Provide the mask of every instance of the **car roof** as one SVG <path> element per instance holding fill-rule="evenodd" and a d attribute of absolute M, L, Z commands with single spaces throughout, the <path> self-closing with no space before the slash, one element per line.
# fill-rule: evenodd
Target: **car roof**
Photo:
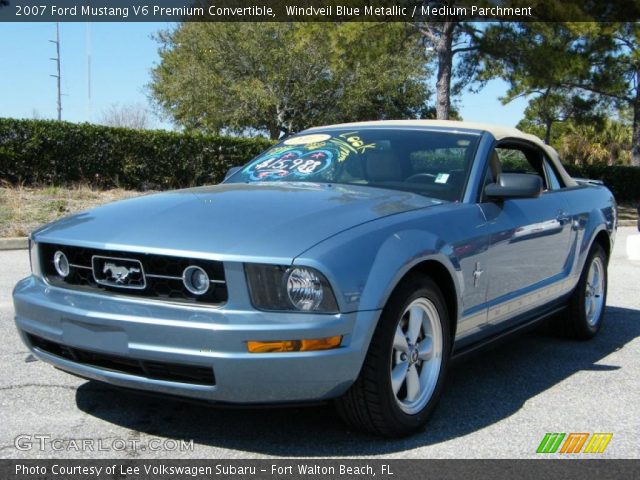
<path fill-rule="evenodd" d="M 469 130 L 481 132 L 487 132 L 493 135 L 497 140 L 501 140 L 505 138 L 520 138 L 537 144 L 541 146 L 545 144 L 536 136 L 522 132 L 516 128 L 487 123 L 446 120 L 386 120 L 384 121 L 369 121 L 338 124 L 309 128 L 307 131 L 313 131 L 322 129 L 341 128 L 374 127 L 415 127 L 430 128 L 428 127 L 457 130 Z"/>

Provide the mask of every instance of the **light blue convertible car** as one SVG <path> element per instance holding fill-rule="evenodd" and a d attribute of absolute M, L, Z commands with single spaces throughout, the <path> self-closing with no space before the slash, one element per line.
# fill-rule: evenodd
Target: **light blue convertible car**
<path fill-rule="evenodd" d="M 244 166 L 232 170 L 222 184 L 145 196 L 115 203 L 61 219 L 32 233 L 30 244 L 32 275 L 18 283 L 14 292 L 16 326 L 34 356 L 72 374 L 120 386 L 221 403 L 246 404 L 296 403 L 334 399 L 339 412 L 350 425 L 386 436 L 406 435 L 423 426 L 437 405 L 451 359 L 548 317 L 563 334 L 584 340 L 595 336 L 602 324 L 607 291 L 607 266 L 617 226 L 616 203 L 606 187 L 573 180 L 564 170 L 555 151 L 536 138 L 511 128 L 460 122 L 424 121 L 385 121 L 312 128 L 282 141 Z"/>

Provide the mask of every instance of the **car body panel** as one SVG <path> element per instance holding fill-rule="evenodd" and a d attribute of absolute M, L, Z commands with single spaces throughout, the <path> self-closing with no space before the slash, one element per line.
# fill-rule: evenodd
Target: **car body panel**
<path fill-rule="evenodd" d="M 393 191 L 354 185 L 338 185 L 262 183 L 258 185 L 236 184 L 223 184 L 149 195 L 120 201 L 67 217 L 37 230 L 32 235 L 33 240 L 65 244 L 70 238 L 77 245 L 102 249 L 171 254 L 190 252 L 193 257 L 226 260 L 260 258 L 265 262 L 289 264 L 296 254 L 330 236 L 355 225 L 400 212 L 433 206 L 443 202 L 407 192 Z M 249 193 L 251 201 L 245 201 Z"/>
<path fill-rule="evenodd" d="M 487 301 L 491 304 L 501 303 L 502 299 L 508 296 L 517 296 L 528 287 L 568 273 L 571 232 L 571 223 L 562 197 L 555 198 L 549 195 L 544 195 L 533 199 L 511 199 L 499 204 L 492 202 L 481 203 L 481 207 L 486 218 L 490 244 L 487 271 L 489 286 L 487 293 Z"/>
<path fill-rule="evenodd" d="M 267 182 L 255 184 L 231 183 L 145 196 L 116 203 L 71 216 L 37 230 L 32 236 L 33 241 L 123 251 L 223 261 L 229 297 L 223 305 L 181 305 L 150 299 L 61 288 L 33 275 L 19 282 L 14 291 L 16 323 L 25 342 L 37 357 L 78 375 L 118 385 L 220 402 L 256 404 L 323 400 L 343 394 L 357 378 L 382 311 L 399 283 L 414 269 L 444 268 L 454 288 L 453 349 L 464 349 L 501 334 L 533 316 L 546 313 L 574 289 L 593 242 L 603 234 L 611 246 L 617 224 L 615 200 L 604 186 L 575 183 L 564 171 L 555 152 L 535 138 L 512 129 L 486 128 L 474 124 L 418 121 L 366 124 L 366 128 L 400 128 L 421 131 L 471 132 L 480 136 L 461 201 L 447 202 L 405 191 L 351 184 Z M 263 312 L 251 304 L 244 263 L 309 266 L 324 274 L 336 297 L 339 313 Z M 544 150 L 567 187 L 529 199 L 480 200 L 489 158 L 498 141 L 515 138 Z M 45 352 L 30 341 L 31 334 L 59 344 L 138 360 L 169 361 L 212 369 L 216 384 L 207 386 L 152 379 L 83 364 Z M 247 353 L 247 342 L 324 338 L 342 335 L 340 348 L 315 352 Z M 331 127 L 320 127 L 305 132 L 322 132 Z"/>
<path fill-rule="evenodd" d="M 475 316 L 482 307 L 485 297 L 486 279 L 482 278 L 476 287 L 473 283 L 473 271 L 477 262 L 483 262 L 487 243 L 485 222 L 481 212 L 476 205 L 447 204 L 433 209 L 410 212 L 370 224 L 362 225 L 325 241 L 297 257 L 293 263 L 312 266 L 326 272 L 332 272 L 337 291 L 343 292 L 343 301 L 348 309 L 373 310 L 383 308 L 396 285 L 415 266 L 426 261 L 435 261 L 447 268 L 456 286 L 459 317 L 458 330 L 459 335 L 478 326 L 474 323 L 482 323 L 482 319 Z M 474 228 L 476 236 L 469 238 L 466 227 Z M 348 255 L 354 248 L 358 248 L 359 256 Z"/>
<path fill-rule="evenodd" d="M 24 339 L 36 356 L 61 368 L 81 376 L 126 386 L 220 402 L 258 403 L 304 401 L 328 398 L 342 393 L 357 377 L 362 356 L 367 347 L 364 335 L 353 333 L 368 329 L 377 319 L 378 312 L 354 312 L 350 314 L 328 315 L 273 314 L 239 308 L 237 299 L 221 309 L 182 307 L 155 302 L 84 293 L 48 286 L 38 279 L 30 277 L 21 281 L 14 290 L 16 323 Z M 152 361 L 164 361 L 212 368 L 215 375 L 215 386 L 206 386 L 146 379 L 75 363 L 33 347 L 26 337 L 27 333 L 61 344 L 97 352 Z M 299 352 L 275 355 L 263 354 L 249 354 L 246 349 L 246 339 L 266 341 L 280 340 L 284 338 L 320 338 L 344 334 L 342 348 L 324 352 Z M 234 292 L 244 289 L 243 281 L 237 285 L 231 280 Z"/>

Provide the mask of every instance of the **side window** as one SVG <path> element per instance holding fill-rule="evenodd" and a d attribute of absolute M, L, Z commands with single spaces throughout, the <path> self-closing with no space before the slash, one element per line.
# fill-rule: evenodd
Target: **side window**
<path fill-rule="evenodd" d="M 496 151 L 502 167 L 502 172 L 507 173 L 522 173 L 539 174 L 538 170 L 534 168 L 528 158 L 522 150 L 514 148 L 502 148 L 498 147 Z"/>
<path fill-rule="evenodd" d="M 509 144 L 503 144 L 495 149 L 499 166 L 500 173 L 513 173 L 537 175 L 543 179 L 544 190 L 549 190 L 550 187 L 542 152 L 533 146 L 529 147 L 518 144 L 511 145 Z"/>

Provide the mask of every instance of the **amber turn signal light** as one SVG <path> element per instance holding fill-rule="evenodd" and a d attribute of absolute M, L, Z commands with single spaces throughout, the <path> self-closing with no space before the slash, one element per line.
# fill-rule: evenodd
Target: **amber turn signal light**
<path fill-rule="evenodd" d="M 340 346 L 342 340 L 342 336 L 334 336 L 330 337 L 317 339 L 274 341 L 248 341 L 247 344 L 248 351 L 251 353 L 265 353 L 286 352 L 309 351 L 326 350 L 336 348 Z"/>

